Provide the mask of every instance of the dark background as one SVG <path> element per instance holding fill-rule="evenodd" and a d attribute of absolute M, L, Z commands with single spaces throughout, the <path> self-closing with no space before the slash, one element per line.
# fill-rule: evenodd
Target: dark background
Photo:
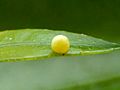
<path fill-rule="evenodd" d="M 120 42 L 120 0 L 0 0 L 0 30 L 12 29 L 31 28 L 38 28 L 58 30 L 65 30 L 73 32 L 82 33 L 86 34 L 105 39 L 106 40 L 117 42 Z"/>

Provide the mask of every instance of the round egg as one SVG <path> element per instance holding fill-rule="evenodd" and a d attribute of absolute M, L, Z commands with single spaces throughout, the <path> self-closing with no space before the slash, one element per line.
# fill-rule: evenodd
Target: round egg
<path fill-rule="evenodd" d="M 62 35 L 58 35 L 56 36 L 52 39 L 51 46 L 52 50 L 57 53 L 59 54 L 63 54 L 67 53 L 70 47 L 70 43 L 68 38 L 66 36 Z"/>

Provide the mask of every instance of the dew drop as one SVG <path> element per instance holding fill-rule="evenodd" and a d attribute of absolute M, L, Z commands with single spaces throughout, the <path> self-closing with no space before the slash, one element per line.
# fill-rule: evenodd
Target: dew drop
<path fill-rule="evenodd" d="M 86 36 L 88 35 L 82 34 L 80 35 L 85 36 Z"/>
<path fill-rule="evenodd" d="M 12 38 L 9 38 L 9 40 L 12 40 Z"/>

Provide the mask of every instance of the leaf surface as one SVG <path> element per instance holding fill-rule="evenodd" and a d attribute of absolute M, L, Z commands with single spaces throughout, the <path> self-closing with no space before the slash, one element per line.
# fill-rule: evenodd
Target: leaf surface
<path fill-rule="evenodd" d="M 0 63 L 0 90 L 120 90 L 120 50 L 110 53 L 97 55 L 79 56 L 58 57 L 56 57 L 44 60 L 22 61 L 20 62 L 4 62 Z"/>
<path fill-rule="evenodd" d="M 1 60 L 0 67 L 0 90 L 120 90 L 120 67 L 119 62 L 120 64 L 120 45 L 118 44 L 106 41 L 96 38 L 82 34 L 78 34 L 69 32 L 61 31 L 56 31 L 40 29 L 26 29 L 22 30 L 18 30 L 4 31 L 0 32 L 0 62 Z M 52 38 L 59 34 L 65 35 L 69 38 L 71 46 L 69 52 L 62 57 L 59 57 L 60 55 L 53 53 L 50 46 Z M 20 61 L 18 62 L 5 62 L 7 61 Z M 25 61 L 27 60 L 32 60 L 30 61 Z M 109 53 L 106 52 L 111 52 Z"/>
<path fill-rule="evenodd" d="M 62 56 L 57 54 L 56 54 L 52 52 L 51 47 L 51 41 L 53 38 L 55 36 L 60 34 L 65 35 L 69 38 L 71 46 L 69 52 L 63 56 L 83 55 L 87 55 L 94 54 L 104 53 L 115 50 L 116 49 L 120 49 L 120 45 L 115 43 L 113 43 L 89 36 L 83 34 L 79 34 L 63 31 L 55 31 L 44 29 L 25 29 L 23 30 L 14 30 L 4 31 L 0 32 L 0 61 L 10 61 L 27 60 L 39 60 L 43 58 L 49 58 L 58 56 Z"/>

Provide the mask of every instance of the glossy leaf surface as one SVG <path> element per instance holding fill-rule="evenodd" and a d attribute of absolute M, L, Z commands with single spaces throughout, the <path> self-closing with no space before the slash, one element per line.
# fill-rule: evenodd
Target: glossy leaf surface
<path fill-rule="evenodd" d="M 60 56 L 62 55 L 58 55 L 52 52 L 51 47 L 51 42 L 54 36 L 58 35 L 60 34 L 65 35 L 69 38 L 71 46 L 69 52 L 64 56 L 80 55 L 84 55 L 95 54 L 104 53 L 115 50 L 116 49 L 120 49 L 120 45 L 99 39 L 89 36 L 83 34 L 79 34 L 62 31 L 56 31 L 41 29 L 25 29 L 23 30 L 12 30 L 0 32 L 0 61 L 9 61 L 26 60 L 34 60 L 44 58 L 48 58 L 53 57 Z"/>

